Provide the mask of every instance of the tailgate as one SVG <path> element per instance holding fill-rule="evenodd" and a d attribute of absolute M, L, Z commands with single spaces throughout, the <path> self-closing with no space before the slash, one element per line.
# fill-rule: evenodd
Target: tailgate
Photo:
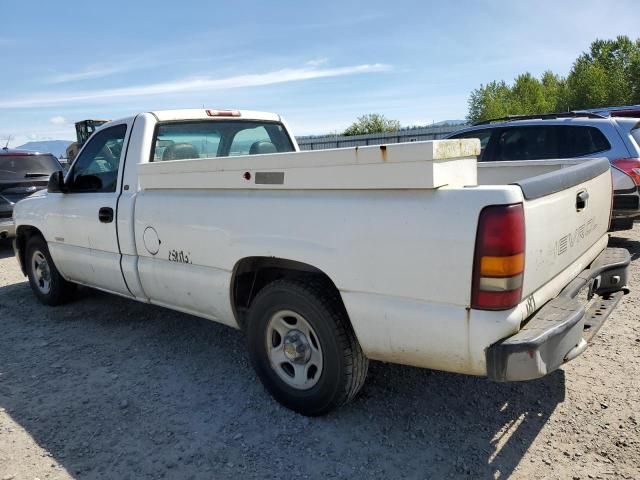
<path fill-rule="evenodd" d="M 583 270 L 600 252 L 606 245 L 612 199 L 612 183 L 609 160 L 604 158 L 587 161 L 578 165 L 517 182 L 523 193 L 526 236 L 525 267 L 523 282 L 522 298 L 526 298 L 562 273 L 568 270 L 575 271 L 571 278 Z M 548 292 L 550 296 L 558 292 Z"/>

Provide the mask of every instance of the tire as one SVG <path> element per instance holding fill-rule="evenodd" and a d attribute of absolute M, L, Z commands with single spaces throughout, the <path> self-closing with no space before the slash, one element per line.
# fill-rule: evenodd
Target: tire
<path fill-rule="evenodd" d="M 41 236 L 33 236 L 28 240 L 25 251 L 25 260 L 28 279 L 33 292 L 40 302 L 46 305 L 55 306 L 68 302 L 72 298 L 76 288 L 76 285 L 65 280 L 58 271 L 50 255 L 46 241 Z"/>
<path fill-rule="evenodd" d="M 280 404 L 305 416 L 317 416 L 325 414 L 352 400 L 364 384 L 368 368 L 368 360 L 361 349 L 338 294 L 334 287 L 313 279 L 279 280 L 264 287 L 255 298 L 249 310 L 247 326 L 247 339 L 251 363 L 265 387 Z"/>

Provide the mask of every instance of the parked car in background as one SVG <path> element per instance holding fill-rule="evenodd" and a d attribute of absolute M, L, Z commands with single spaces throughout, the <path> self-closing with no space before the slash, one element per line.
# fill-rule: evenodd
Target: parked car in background
<path fill-rule="evenodd" d="M 481 122 L 452 134 L 447 138 L 479 138 L 481 142 L 480 167 L 497 162 L 508 162 L 512 165 L 523 162 L 534 162 L 541 168 L 555 159 L 585 159 L 599 157 L 607 157 L 613 167 L 614 193 L 612 219 L 612 230 L 621 230 L 633 228 L 633 222 L 640 219 L 640 107 L 613 107 L 590 111 L 569 112 L 557 114 L 524 116 L 516 116 Z M 531 175 L 531 171 L 522 170 L 522 174 Z M 521 178 L 512 178 L 515 182 Z"/>
<path fill-rule="evenodd" d="M 49 178 L 52 173 L 61 169 L 61 165 L 53 154 L 11 149 L 5 147 L 0 150 L 0 239 L 12 237 L 14 233 L 13 211 L 15 203 L 39 190 L 45 189 Z"/>

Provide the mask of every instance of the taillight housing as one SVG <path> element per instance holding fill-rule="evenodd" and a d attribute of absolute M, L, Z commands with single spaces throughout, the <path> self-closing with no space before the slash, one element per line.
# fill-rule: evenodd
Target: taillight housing
<path fill-rule="evenodd" d="M 640 158 L 622 158 L 620 159 L 615 159 L 611 161 L 614 166 L 628 175 L 632 178 L 636 186 L 640 186 Z"/>
<path fill-rule="evenodd" d="M 512 308 L 519 304 L 521 300 L 525 257 L 525 230 L 523 204 L 487 206 L 480 212 L 475 249 L 471 302 L 471 308 L 485 310 L 504 310 Z"/>

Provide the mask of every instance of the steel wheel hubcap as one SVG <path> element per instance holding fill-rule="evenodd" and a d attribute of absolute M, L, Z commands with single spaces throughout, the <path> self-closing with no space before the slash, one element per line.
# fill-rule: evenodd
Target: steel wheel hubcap
<path fill-rule="evenodd" d="M 36 285 L 39 291 L 44 294 L 48 294 L 51 289 L 51 272 L 46 258 L 43 253 L 39 251 L 35 251 L 32 257 L 32 269 Z"/>
<path fill-rule="evenodd" d="M 309 323 L 300 315 L 292 311 L 284 310 L 274 314 L 269 321 L 266 334 L 267 351 L 271 366 L 279 377 L 291 387 L 301 390 L 309 389 L 316 385 L 321 375 L 323 366 L 323 354 L 316 333 Z"/>

